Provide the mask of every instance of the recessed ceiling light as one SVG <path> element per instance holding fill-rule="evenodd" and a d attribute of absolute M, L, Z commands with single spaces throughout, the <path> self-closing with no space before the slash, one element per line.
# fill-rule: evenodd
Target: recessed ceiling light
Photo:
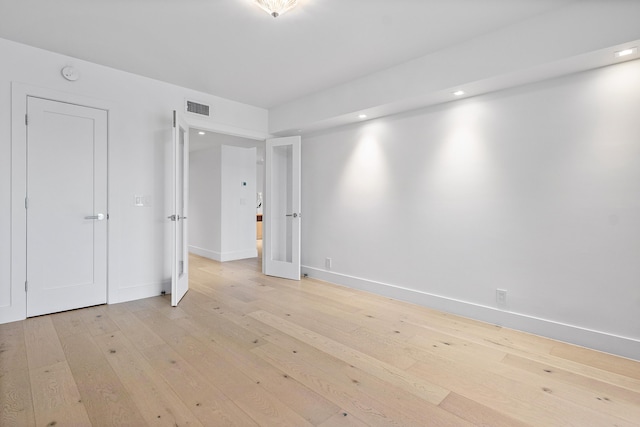
<path fill-rule="evenodd" d="M 614 55 L 616 57 L 622 57 L 630 55 L 637 53 L 637 47 L 633 47 L 631 48 L 630 48 L 615 52 Z"/>
<path fill-rule="evenodd" d="M 453 92 L 453 95 L 457 96 L 461 96 L 465 94 L 466 93 L 462 90 L 457 90 L 459 91 Z"/>
<path fill-rule="evenodd" d="M 358 117 L 358 118 L 363 119 L 367 118 L 367 115 L 365 114 L 360 114 Z"/>
<path fill-rule="evenodd" d="M 199 131 L 198 134 L 201 135 L 205 135 L 205 132 L 203 131 Z"/>

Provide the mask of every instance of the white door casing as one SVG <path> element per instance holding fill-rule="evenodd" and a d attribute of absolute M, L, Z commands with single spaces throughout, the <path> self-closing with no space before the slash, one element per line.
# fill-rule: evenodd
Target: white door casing
<path fill-rule="evenodd" d="M 189 141 L 188 137 L 189 127 L 174 109 L 173 114 L 173 130 L 172 195 L 171 199 L 173 207 L 173 211 L 168 218 L 172 223 L 172 269 L 171 292 L 171 305 L 176 306 L 188 290 L 189 285 L 188 262 L 188 228 L 187 216 L 189 187 L 188 177 L 189 173 Z"/>
<path fill-rule="evenodd" d="M 28 96 L 27 101 L 28 124 L 27 128 L 26 229 L 26 267 L 27 317 L 107 303 L 107 111 L 100 109 Z"/>
<path fill-rule="evenodd" d="M 265 274 L 294 280 L 300 280 L 301 180 L 301 140 L 299 136 L 267 139 L 266 144 L 264 212 L 263 223 L 263 269 Z"/>

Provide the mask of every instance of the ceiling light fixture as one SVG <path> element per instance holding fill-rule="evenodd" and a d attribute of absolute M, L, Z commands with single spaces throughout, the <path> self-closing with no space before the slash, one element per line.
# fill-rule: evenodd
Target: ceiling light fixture
<path fill-rule="evenodd" d="M 199 131 L 198 134 L 201 135 L 205 135 L 205 132 L 203 131 Z"/>
<path fill-rule="evenodd" d="M 622 57 L 627 56 L 632 54 L 637 53 L 637 47 L 634 47 L 630 48 L 615 52 L 614 55 L 616 57 Z"/>
<path fill-rule="evenodd" d="M 358 118 L 363 119 L 367 118 L 367 115 L 365 114 L 360 114 L 358 117 Z"/>
<path fill-rule="evenodd" d="M 459 91 L 453 92 L 453 95 L 457 96 L 461 96 L 465 94 L 466 93 L 462 90 L 457 90 Z"/>
<path fill-rule="evenodd" d="M 268 13 L 275 18 L 283 14 L 297 5 L 298 0 L 253 0 L 257 5 Z"/>

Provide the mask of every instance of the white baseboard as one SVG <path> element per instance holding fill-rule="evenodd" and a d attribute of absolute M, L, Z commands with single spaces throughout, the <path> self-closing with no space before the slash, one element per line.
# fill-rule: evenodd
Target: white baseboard
<path fill-rule="evenodd" d="M 171 291 L 171 280 L 158 282 L 117 289 L 109 289 L 107 304 L 113 304 L 136 300 L 161 295 L 162 291 L 169 295 Z M 26 307 L 21 311 L 13 310 L 13 312 L 9 312 L 10 306 L 8 307 L 0 307 L 0 324 L 23 320 L 26 319 Z M 10 315 L 4 315 L 6 311 Z"/>
<path fill-rule="evenodd" d="M 255 258 L 258 256 L 257 249 L 252 249 L 244 250 L 240 251 L 226 252 L 222 254 L 222 262 L 251 258 Z"/>
<path fill-rule="evenodd" d="M 221 261 L 221 253 L 198 247 L 189 245 L 187 250 L 191 253 L 210 259 L 217 261 Z"/>
<path fill-rule="evenodd" d="M 301 271 L 310 277 L 336 284 L 377 294 L 403 301 L 481 321 L 542 336 L 561 341 L 621 356 L 640 361 L 640 341 L 632 338 L 624 337 L 527 315 L 454 299 L 393 285 L 347 275 L 306 266 L 302 266 Z"/>
<path fill-rule="evenodd" d="M 189 246 L 188 248 L 191 253 L 210 259 L 221 262 L 231 261 L 250 258 L 256 258 L 258 255 L 256 248 L 238 251 L 224 252 L 216 252 L 209 250 L 193 246 Z"/>
<path fill-rule="evenodd" d="M 117 299 L 114 301 L 109 300 L 109 304 L 126 302 L 146 298 L 158 296 L 164 291 L 168 295 L 171 291 L 171 280 L 166 281 L 157 282 L 136 286 L 118 289 L 117 292 Z"/>

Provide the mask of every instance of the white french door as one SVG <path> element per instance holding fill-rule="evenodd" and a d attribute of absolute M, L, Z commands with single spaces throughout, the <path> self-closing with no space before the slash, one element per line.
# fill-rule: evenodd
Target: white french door
<path fill-rule="evenodd" d="M 171 305 L 176 306 L 188 290 L 189 284 L 188 266 L 187 217 L 188 198 L 189 142 L 188 138 L 189 128 L 174 109 L 173 114 L 173 129 L 172 196 L 173 213 L 168 217 L 172 222 L 172 250 L 173 256 L 171 290 Z"/>
<path fill-rule="evenodd" d="M 301 181 L 301 140 L 299 136 L 281 138 L 267 139 L 266 143 L 265 194 L 264 206 L 263 231 L 263 269 L 265 274 L 295 280 L 300 280 L 300 265 Z"/>
<path fill-rule="evenodd" d="M 27 265 L 26 269 L 27 317 L 107 303 L 107 112 L 104 110 L 28 96 L 27 101 L 27 192 L 25 201 L 27 233 Z"/>

